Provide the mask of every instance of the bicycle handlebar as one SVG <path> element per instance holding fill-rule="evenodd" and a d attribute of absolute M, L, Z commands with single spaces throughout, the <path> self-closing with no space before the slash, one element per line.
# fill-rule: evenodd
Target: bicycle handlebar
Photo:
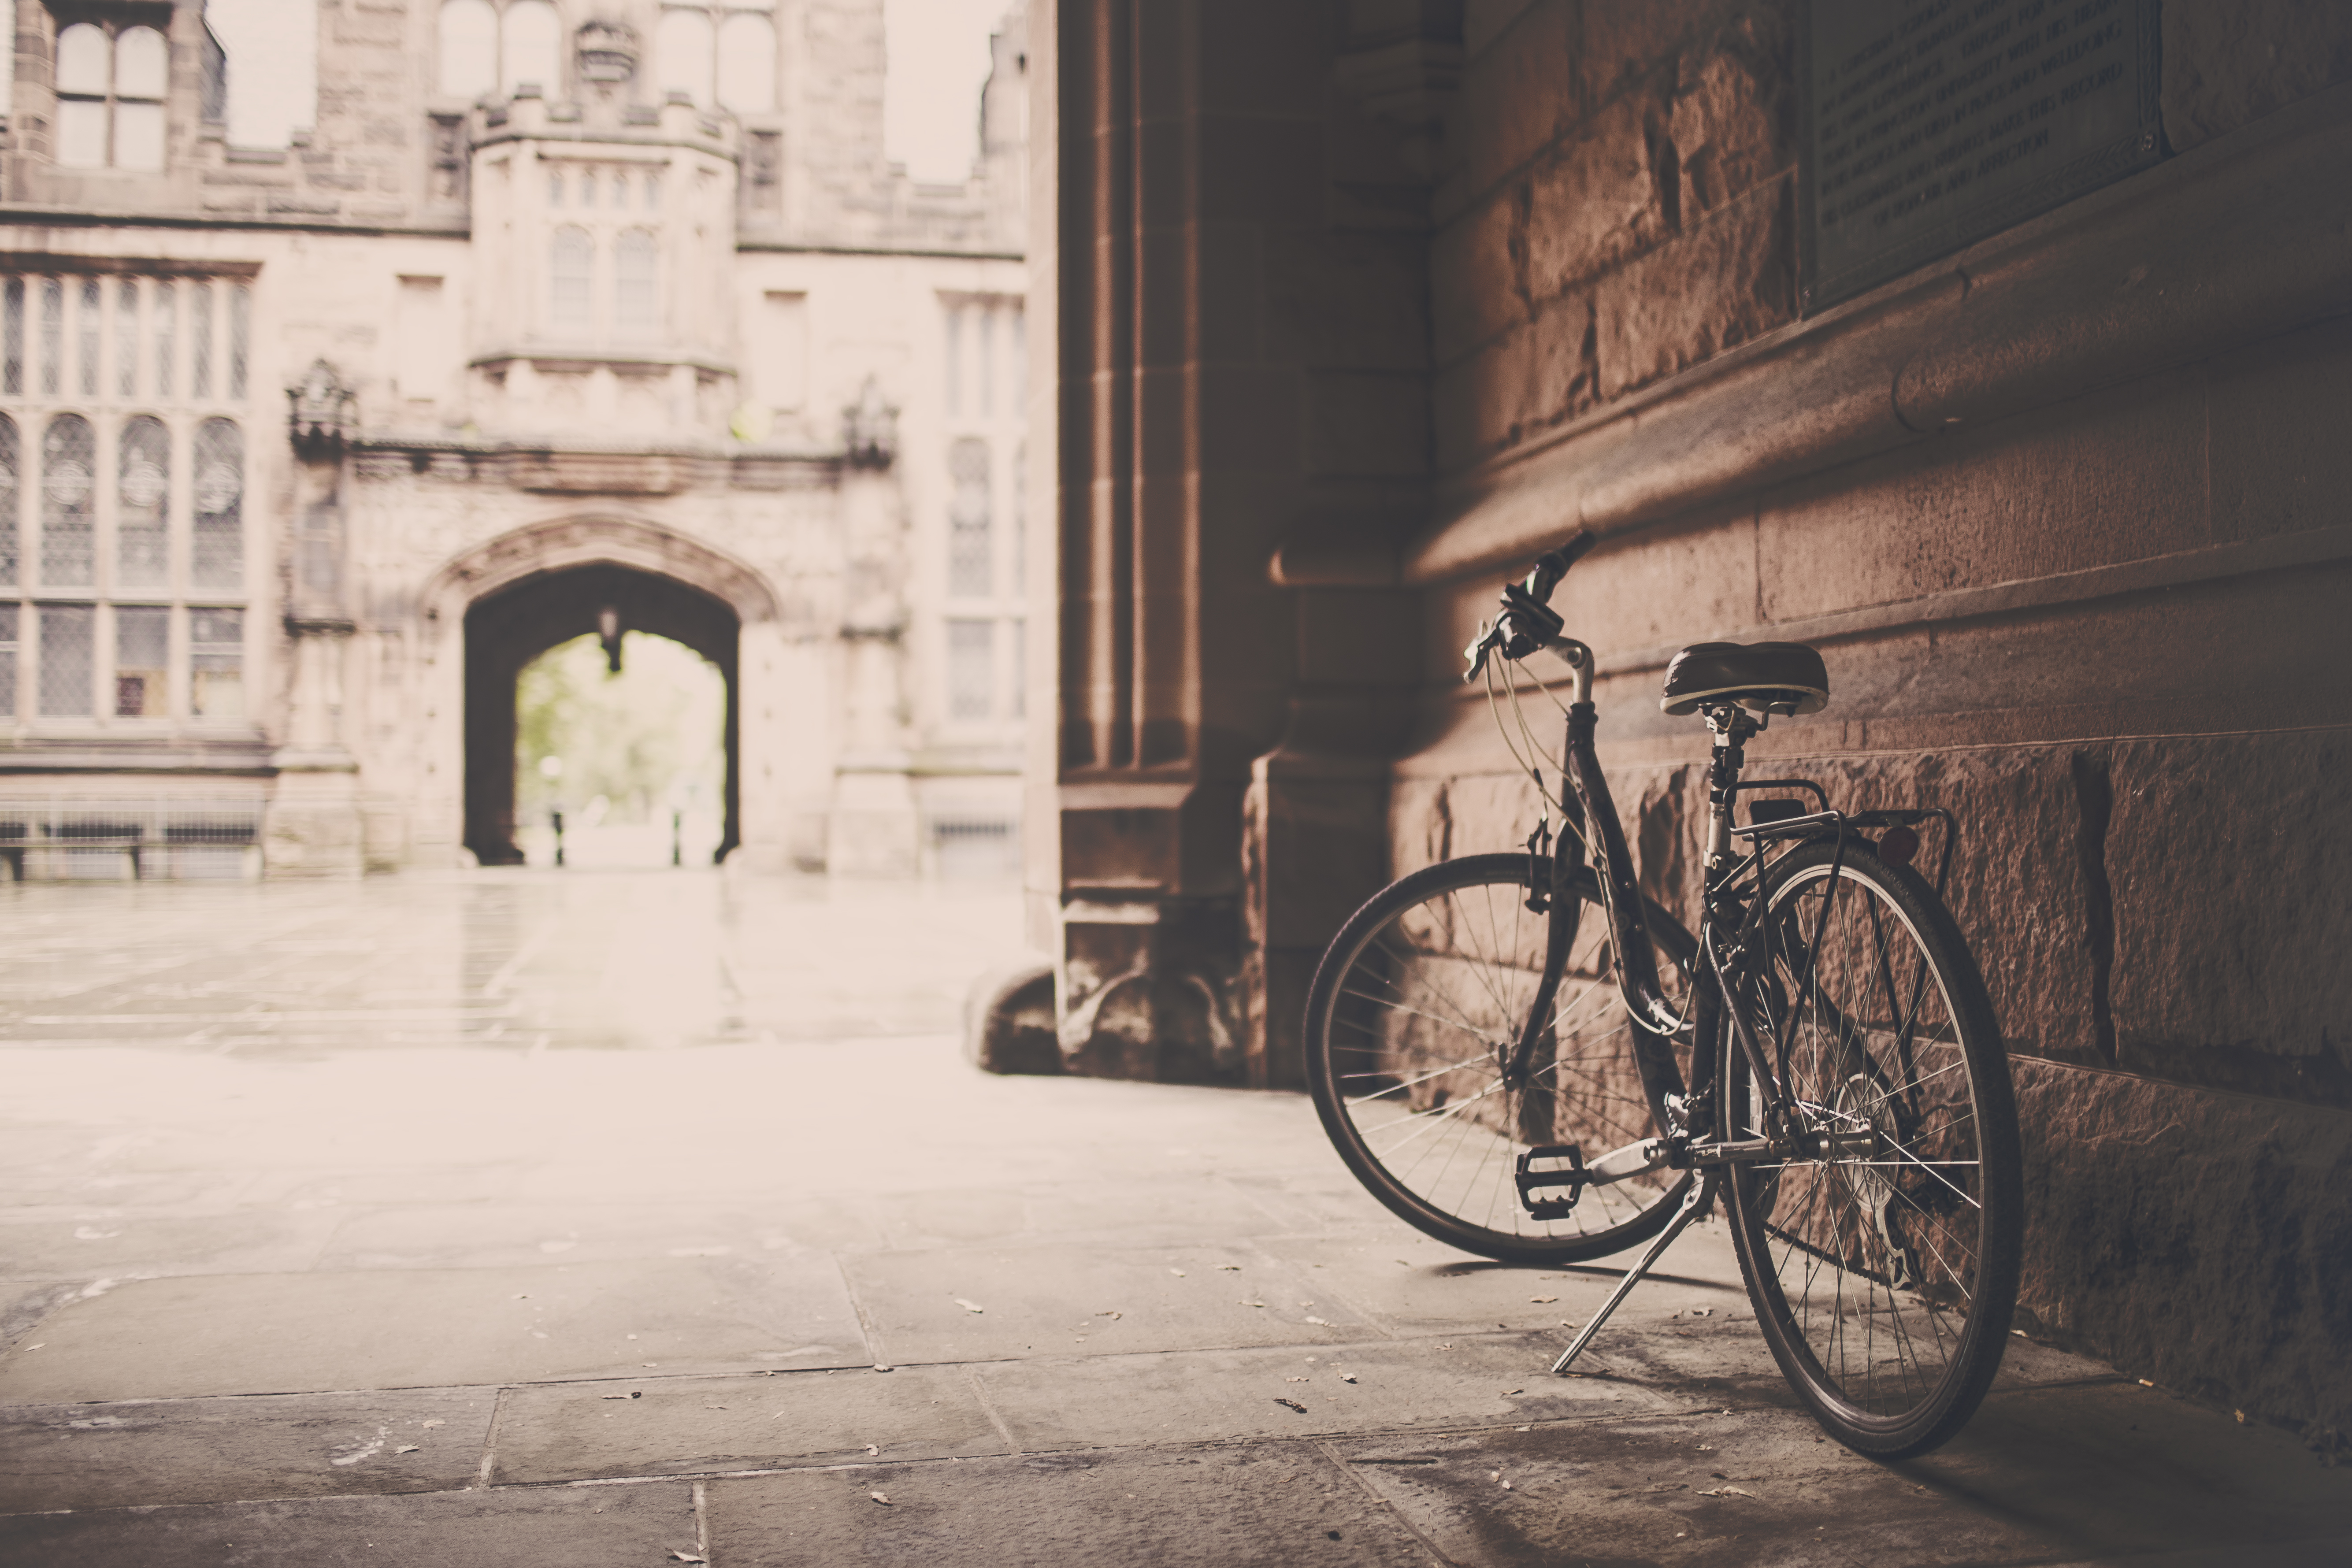
<path fill-rule="evenodd" d="M 1525 580 L 1504 584 L 1501 612 L 1491 628 L 1482 628 L 1482 636 L 1464 652 L 1470 666 L 1464 679 L 1473 680 L 1484 670 L 1489 652 L 1498 650 L 1506 659 L 1519 659 L 1557 639 L 1564 626 L 1562 617 L 1549 608 L 1549 600 L 1570 567 L 1598 544 L 1597 535 L 1583 530 L 1559 548 L 1541 555 Z"/>
<path fill-rule="evenodd" d="M 1523 585 L 1528 595 L 1539 604 L 1548 605 L 1549 598 L 1570 567 L 1598 544 L 1598 536 L 1587 530 L 1580 531 L 1564 545 L 1539 557 Z"/>

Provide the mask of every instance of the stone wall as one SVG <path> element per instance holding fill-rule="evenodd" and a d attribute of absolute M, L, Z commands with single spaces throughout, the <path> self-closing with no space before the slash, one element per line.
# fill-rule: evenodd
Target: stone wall
<path fill-rule="evenodd" d="M 1248 929 L 1233 1007 L 1256 1082 L 1293 1082 L 1303 978 L 1375 858 L 1383 873 L 1525 840 L 1535 808 L 1479 701 L 1458 688 L 1459 654 L 1506 576 L 1581 526 L 1605 536 L 1557 602 L 1600 656 L 1602 751 L 1652 890 L 1688 912 L 1705 735 L 1656 711 L 1662 666 L 1687 641 L 1797 637 L 1823 648 L 1832 705 L 1751 744 L 1757 767 L 1818 777 L 1840 802 L 1948 805 L 1964 824 L 1949 897 L 1982 960 L 2017 1068 L 2030 1163 L 2027 1320 L 2142 1375 L 2308 1429 L 2326 1447 L 2352 1419 L 2352 1322 L 2336 1300 L 2352 1247 L 2352 674 L 2342 656 L 2352 536 L 2332 502 L 2352 487 L 2340 413 L 2352 398 L 2351 13 L 2325 5 L 2168 0 L 2162 6 L 2164 162 L 1823 312 L 1800 312 L 1795 80 L 1801 6 L 1704 0 L 1498 0 L 1262 6 L 1260 46 L 1312 24 L 1328 76 L 1311 189 L 1325 228 L 1286 293 L 1341 338 L 1380 341 L 1358 279 L 1367 247 L 1329 239 L 1361 197 L 1349 161 L 1383 152 L 1398 264 L 1423 257 L 1428 329 L 1426 469 L 1349 510 L 1306 506 L 1270 471 L 1255 493 L 1289 501 L 1267 564 L 1297 646 L 1285 731 L 1260 751 L 1234 829 Z M 1180 435 L 1150 407 L 1102 400 L 1106 318 L 1073 308 L 1068 269 L 1087 264 L 1065 207 L 1059 348 L 1062 537 L 1103 525 L 1102 453 Z M 1108 660 L 1099 580 L 1064 576 L 1058 892 L 1088 900 L 1068 847 L 1085 808 L 1076 750 Z M 1216 585 L 1270 528 L 1257 507 L 1196 517 L 1202 636 L 1228 636 L 1264 602 Z M 1140 309 L 1193 312 L 1205 338 L 1264 320 L 1254 271 L 1135 285 Z M 1201 212 L 1298 166 L 1288 124 L 1235 174 L 1200 165 Z M 1069 118 L 1110 124 L 1101 73 L 1063 67 L 1060 176 L 1071 177 Z M 1232 707 L 1243 689 L 1205 658 L 1184 672 L 1197 712 Z M 1293 474 L 1314 473 L 1315 448 L 1283 427 Z M 1206 443 L 1187 449 L 1205 486 L 1218 458 Z M 1096 1070 L 1155 1070 L 1136 1052 Z"/>
<path fill-rule="evenodd" d="M 2351 542 L 2323 501 L 2351 479 L 2329 439 L 2352 384 L 2352 341 L 2325 289 L 2257 331 L 2219 326 L 2097 375 L 2105 388 L 2072 397 L 2050 351 L 2026 342 L 2006 416 L 1887 443 L 1861 459 L 1786 433 L 1706 503 L 1612 506 L 1566 479 L 1624 397 L 1778 329 L 1756 363 L 1804 355 L 1795 320 L 1790 15 L 1780 6 L 1643 5 L 1633 28 L 1593 4 L 1520 7 L 1465 64 L 1459 165 L 1435 185 L 1432 258 L 1441 495 L 1455 506 L 1413 545 L 1426 562 L 1491 523 L 1501 490 L 1538 510 L 1546 495 L 1612 531 L 1558 601 L 1602 657 L 1603 745 L 1648 880 L 1686 911 L 1703 746 L 1654 712 L 1657 665 L 1682 641 L 1800 637 L 1822 646 L 1832 673 L 1832 707 L 1753 746 L 1757 765 L 1818 777 L 1839 801 L 1948 805 L 1966 825 L 1949 895 L 1980 956 L 2018 1067 L 2032 1187 L 2025 1310 L 2037 1323 L 2141 1373 L 2321 1429 L 2347 1425 L 2352 1331 L 2326 1284 L 2352 1255 L 2352 978 L 2337 957 L 2352 928 L 2344 879 L 2352 864 L 2351 699 L 2340 656 Z M 2352 26 L 2324 7 L 2166 6 L 2165 125 L 2175 148 L 2221 157 L 2233 135 L 2287 137 L 2275 114 L 2344 75 Z M 1391 832 L 1397 867 L 1523 837 L 1532 798 L 1487 739 L 1485 711 L 1439 697 L 1428 741 L 1401 763 Z M 1448 668 L 1501 574 L 1430 567 L 1429 677 Z M 2079 310 L 2095 273 L 2137 262 L 2062 213 L 2043 221 L 2040 268 L 2086 268 L 2046 301 Z M 2137 200 L 2193 211 L 2192 162 L 2153 174 Z M 2010 265 L 1997 238 L 1937 269 L 1969 287 Z M 1557 442 L 1542 479 L 1514 475 L 1514 458 Z M 1897 367 L 1934 341 L 1885 327 Z M 2294 123 L 2343 122 L 2347 107 L 2319 99 Z M 2207 308 L 2244 292 L 2223 258 Z"/>

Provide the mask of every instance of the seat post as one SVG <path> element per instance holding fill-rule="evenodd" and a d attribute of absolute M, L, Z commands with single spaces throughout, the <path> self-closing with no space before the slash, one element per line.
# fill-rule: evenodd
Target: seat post
<path fill-rule="evenodd" d="M 1706 865 L 1709 871 L 1719 871 L 1729 860 L 1731 853 L 1730 832 L 1737 785 L 1744 764 L 1744 741 L 1765 727 L 1736 703 L 1727 702 L 1706 706 L 1704 715 L 1713 738 L 1714 756 L 1710 774 Z"/>

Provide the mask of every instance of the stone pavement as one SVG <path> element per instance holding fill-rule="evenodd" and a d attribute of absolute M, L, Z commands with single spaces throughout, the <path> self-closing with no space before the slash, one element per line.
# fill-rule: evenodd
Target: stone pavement
<path fill-rule="evenodd" d="M 891 1563 L 2343 1563 L 2352 1561 L 2352 1473 L 2322 1468 L 2291 1438 L 2021 1338 L 1986 1410 L 1942 1453 L 1888 1468 L 1831 1445 L 1793 1405 L 1755 1332 L 1720 1226 L 1695 1229 L 1571 1380 L 1544 1371 L 1611 1272 L 1496 1268 L 1418 1238 L 1353 1187 L 1299 1097 L 1061 1079 L 990 1079 L 961 1065 L 952 1035 L 965 983 L 1020 951 L 1014 900 L 998 889 L 867 888 L 656 871 L 411 877 L 350 887 L 0 888 L 9 944 L 0 958 L 0 1565 L 545 1564 L 573 1568 Z"/>

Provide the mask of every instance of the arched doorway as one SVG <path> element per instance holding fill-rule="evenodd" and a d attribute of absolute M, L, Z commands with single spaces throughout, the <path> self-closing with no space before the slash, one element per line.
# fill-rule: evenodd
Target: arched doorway
<path fill-rule="evenodd" d="M 599 634 L 604 610 L 613 610 L 619 632 L 646 632 L 680 643 L 717 666 L 725 681 L 723 830 L 717 856 L 722 858 L 740 842 L 740 617 L 728 601 L 672 577 L 607 561 L 530 574 L 474 601 L 466 612 L 464 626 L 464 843 L 483 865 L 520 864 L 523 857 L 515 841 L 516 685 L 523 666 L 550 647 L 581 636 Z"/>

